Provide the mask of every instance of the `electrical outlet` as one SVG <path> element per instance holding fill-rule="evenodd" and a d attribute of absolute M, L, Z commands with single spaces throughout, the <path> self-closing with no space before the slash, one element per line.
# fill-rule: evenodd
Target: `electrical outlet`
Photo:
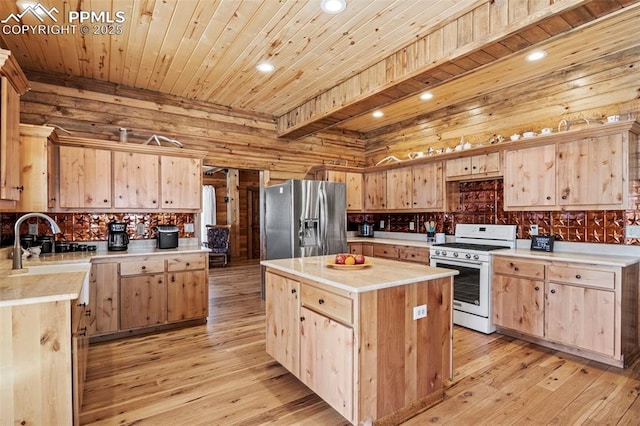
<path fill-rule="evenodd" d="M 640 239 L 640 225 L 627 225 L 625 229 L 626 231 L 626 238 L 636 238 Z"/>
<path fill-rule="evenodd" d="M 184 231 L 187 232 L 194 232 L 194 224 L 192 223 L 187 223 L 185 224 L 184 225 Z"/>
<path fill-rule="evenodd" d="M 144 234 L 145 230 L 144 224 L 140 223 L 136 224 L 136 234 L 140 235 Z"/>
<path fill-rule="evenodd" d="M 37 235 L 38 233 L 38 225 L 36 224 L 28 224 L 28 234 Z"/>
<path fill-rule="evenodd" d="M 529 228 L 530 228 L 530 234 L 531 236 L 535 236 L 538 235 L 538 225 L 536 224 L 531 224 Z"/>
<path fill-rule="evenodd" d="M 383 221 L 385 220 L 380 220 L 380 228 L 381 230 L 384 229 L 385 222 Z"/>
<path fill-rule="evenodd" d="M 425 318 L 427 315 L 427 306 L 425 303 L 424 305 L 420 305 L 413 308 L 413 319 L 416 320 L 421 318 Z"/>
<path fill-rule="evenodd" d="M 415 225 L 413 221 L 412 221 L 410 222 L 409 223 L 409 230 L 413 230 L 415 229 Z"/>

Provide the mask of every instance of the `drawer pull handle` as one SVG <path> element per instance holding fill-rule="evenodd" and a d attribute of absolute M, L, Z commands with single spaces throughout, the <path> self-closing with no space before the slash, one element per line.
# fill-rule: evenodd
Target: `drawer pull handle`
<path fill-rule="evenodd" d="M 322 298 L 318 300 L 318 303 L 321 305 L 325 303 L 324 298 L 323 300 Z"/>
<path fill-rule="evenodd" d="M 517 267 L 514 267 L 514 269 L 516 272 L 519 271 L 519 267 L 515 266 Z"/>
<path fill-rule="evenodd" d="M 514 267 L 514 265 L 511 261 L 509 264 L 510 267 Z"/>
<path fill-rule="evenodd" d="M 547 196 L 546 198 L 547 200 L 551 200 L 551 196 Z"/>
<path fill-rule="evenodd" d="M 147 269 L 145 268 L 147 267 L 143 265 L 141 268 L 143 270 Z"/>
<path fill-rule="evenodd" d="M 79 336 L 86 336 L 87 332 L 87 327 L 83 327 L 81 328 L 80 328 L 79 332 Z"/>
<path fill-rule="evenodd" d="M 539 291 L 540 287 L 539 289 L 539 286 L 537 286 L 533 289 L 536 291 Z"/>
<path fill-rule="evenodd" d="M 297 290 L 296 292 L 296 289 L 291 289 L 291 294 L 296 294 Z"/>
<path fill-rule="evenodd" d="M 301 321 L 305 321 L 305 317 L 301 316 L 303 317 L 300 317 L 300 321 L 303 322 Z"/>
<path fill-rule="evenodd" d="M 580 274 L 576 274 L 575 278 L 577 279 L 581 279 L 581 275 Z"/>
<path fill-rule="evenodd" d="M 186 264 L 187 267 L 191 265 L 190 264 L 188 261 Z"/>
<path fill-rule="evenodd" d="M 556 292 L 556 290 L 552 289 L 550 292 L 553 294 L 557 293 Z"/>

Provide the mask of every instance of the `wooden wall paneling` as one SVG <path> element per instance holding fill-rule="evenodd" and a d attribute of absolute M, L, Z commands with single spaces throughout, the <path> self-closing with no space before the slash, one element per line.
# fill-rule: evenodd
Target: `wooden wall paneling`
<path fill-rule="evenodd" d="M 230 238 L 230 248 L 232 258 L 237 258 L 240 253 L 240 233 L 239 229 L 240 217 L 240 197 L 239 192 L 240 180 L 240 174 L 238 169 L 229 169 L 227 176 L 228 201 L 227 206 L 227 224 L 231 225 Z"/>

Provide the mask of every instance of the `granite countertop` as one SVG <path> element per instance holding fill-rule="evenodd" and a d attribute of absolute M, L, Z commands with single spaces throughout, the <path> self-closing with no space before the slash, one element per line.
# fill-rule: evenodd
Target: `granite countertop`
<path fill-rule="evenodd" d="M 435 279 L 457 275 L 458 271 L 449 269 L 432 267 L 426 265 L 403 262 L 379 258 L 368 258 L 373 264 L 367 267 L 357 267 L 350 270 L 334 268 L 327 266 L 327 262 L 334 259 L 334 255 L 261 261 L 263 266 L 291 274 L 354 293 L 359 293 Z"/>
<path fill-rule="evenodd" d="M 425 237 L 425 241 L 409 240 L 397 239 L 386 238 L 368 237 L 351 237 L 347 238 L 347 243 L 372 243 L 379 244 L 398 245 L 412 247 L 430 248 L 434 243 L 426 241 L 426 235 Z"/>
<path fill-rule="evenodd" d="M 503 249 L 490 252 L 495 256 L 513 256 L 538 260 L 555 261 L 561 261 L 606 266 L 622 267 L 631 265 L 640 262 L 640 257 L 612 255 L 605 255 L 593 253 L 588 253 L 564 251 L 559 251 L 550 253 L 539 251 L 532 251 L 528 249 Z"/>
<path fill-rule="evenodd" d="M 23 268 L 33 267 L 32 273 L 38 268 L 54 265 L 70 265 L 67 272 L 63 266 L 54 273 L 22 274 L 11 274 L 12 259 L 0 259 L 0 307 L 78 299 L 91 267 L 91 262 L 112 261 L 130 256 L 148 256 L 207 252 L 209 250 L 198 245 L 187 245 L 172 249 L 159 249 L 147 246 L 141 247 L 131 247 L 126 251 L 112 252 L 105 250 L 100 250 L 93 252 L 73 252 L 46 254 L 35 257 L 31 257 L 23 260 Z M 85 264 L 86 268 L 78 265 Z"/>

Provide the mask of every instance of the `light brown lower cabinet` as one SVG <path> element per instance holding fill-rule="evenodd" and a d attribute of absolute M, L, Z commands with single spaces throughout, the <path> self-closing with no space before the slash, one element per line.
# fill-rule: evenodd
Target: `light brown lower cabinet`
<path fill-rule="evenodd" d="M 167 286 L 164 274 L 149 274 L 151 275 L 131 276 L 121 276 L 120 281 L 120 327 L 124 330 L 151 326 L 163 324 L 167 321 Z"/>
<path fill-rule="evenodd" d="M 280 271 L 267 268 L 265 276 L 266 336 L 267 352 L 349 421 L 354 424 L 377 422 L 399 423 L 442 399 L 444 380 L 452 376 L 452 281 L 450 277 L 360 293 L 354 293 Z M 428 317 L 416 320 L 412 319 L 412 308 L 423 304 L 428 305 Z"/>
<path fill-rule="evenodd" d="M 493 259 L 493 319 L 498 331 L 546 346 L 619 367 L 625 366 L 639 354 L 638 317 L 638 293 L 639 263 L 626 266 L 599 265 L 560 261 L 534 260 L 497 255 Z"/>

